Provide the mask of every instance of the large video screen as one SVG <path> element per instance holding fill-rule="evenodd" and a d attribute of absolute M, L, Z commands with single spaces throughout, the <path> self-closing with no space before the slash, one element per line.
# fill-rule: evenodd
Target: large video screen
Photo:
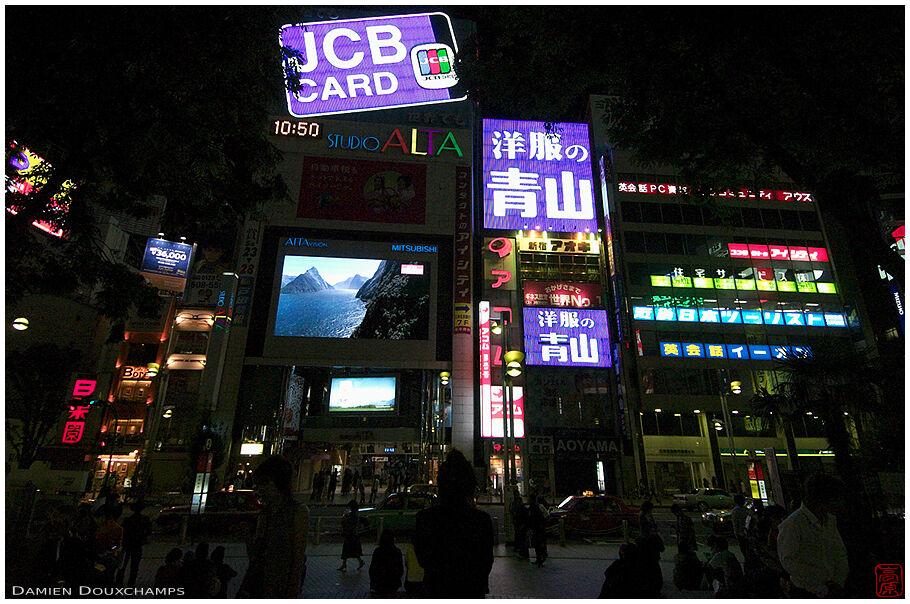
<path fill-rule="evenodd" d="M 384 377 L 335 377 L 331 379 L 329 402 L 329 411 L 343 413 L 361 413 L 394 412 L 396 399 L 396 379 L 393 375 Z"/>
<path fill-rule="evenodd" d="M 274 336 L 285 337 L 381 339 L 390 340 L 425 340 L 429 337 L 430 303 L 430 284 L 429 265 L 418 261 L 408 262 L 376 258 L 354 258 L 286 255 L 283 262 L 274 331 Z"/>

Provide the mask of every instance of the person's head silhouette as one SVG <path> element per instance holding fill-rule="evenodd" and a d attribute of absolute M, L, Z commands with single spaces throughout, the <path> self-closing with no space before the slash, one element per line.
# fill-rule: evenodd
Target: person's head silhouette
<path fill-rule="evenodd" d="M 448 453 L 444 462 L 440 465 L 437 477 L 439 496 L 440 500 L 445 503 L 466 504 L 472 503 L 476 487 L 476 479 L 472 466 L 459 450 L 454 449 Z"/>

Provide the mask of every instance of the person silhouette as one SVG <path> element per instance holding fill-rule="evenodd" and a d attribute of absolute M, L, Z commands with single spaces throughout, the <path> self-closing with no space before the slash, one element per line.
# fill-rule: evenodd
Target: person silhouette
<path fill-rule="evenodd" d="M 414 547 L 420 565 L 424 570 L 424 587 L 427 597 L 468 598 L 484 598 L 489 591 L 489 577 L 493 563 L 493 533 L 491 516 L 475 507 L 474 496 L 476 488 L 476 479 L 471 465 L 459 450 L 453 448 L 439 468 L 437 478 L 439 504 L 420 511 L 416 517 Z"/>

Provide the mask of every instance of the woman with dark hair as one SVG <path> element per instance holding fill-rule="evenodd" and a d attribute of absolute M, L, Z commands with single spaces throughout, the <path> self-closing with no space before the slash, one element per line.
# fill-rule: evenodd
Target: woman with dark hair
<path fill-rule="evenodd" d="M 360 539 L 358 532 L 359 516 L 359 506 L 355 500 L 350 500 L 348 506 L 349 510 L 344 515 L 341 522 L 342 528 L 342 533 L 344 540 L 341 553 L 342 563 L 338 570 L 344 572 L 346 568 L 348 558 L 355 558 L 359 561 L 358 571 L 365 565 L 362 559 L 362 549 Z"/>
<path fill-rule="evenodd" d="M 378 546 L 373 552 L 369 570 L 371 591 L 380 596 L 390 596 L 399 590 L 404 570 L 401 551 L 394 543 L 394 532 L 387 529 L 382 532 Z"/>
<path fill-rule="evenodd" d="M 291 494 L 292 468 L 290 462 L 280 456 L 272 456 L 263 461 L 253 472 L 254 487 L 264 507 L 259 516 L 250 552 L 248 569 L 238 592 L 238 597 L 260 597 L 293 598 L 299 597 L 306 571 L 306 552 L 308 524 L 308 510 L 306 506 L 295 501 Z"/>
<path fill-rule="evenodd" d="M 424 570 L 424 590 L 427 597 L 441 597 L 484 598 L 489 591 L 488 579 L 493 563 L 493 537 L 491 516 L 475 507 L 474 500 L 476 481 L 472 466 L 460 451 L 452 450 L 440 466 L 437 477 L 439 504 L 417 513 L 414 547 L 420 565 Z"/>

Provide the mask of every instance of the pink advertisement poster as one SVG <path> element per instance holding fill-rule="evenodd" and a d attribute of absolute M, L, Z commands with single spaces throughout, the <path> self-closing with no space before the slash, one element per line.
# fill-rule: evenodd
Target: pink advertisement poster
<path fill-rule="evenodd" d="M 347 220 L 369 222 L 420 224 L 425 223 L 426 197 L 426 166 L 417 164 L 367 161 L 336 158 L 316 158 L 306 157 L 304 161 L 297 217 L 304 218 Z"/>

